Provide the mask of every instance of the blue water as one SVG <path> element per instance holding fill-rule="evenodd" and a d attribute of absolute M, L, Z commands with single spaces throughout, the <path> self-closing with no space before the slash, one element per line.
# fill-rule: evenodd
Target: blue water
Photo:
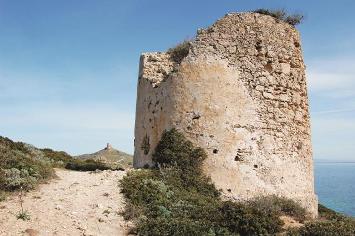
<path fill-rule="evenodd" d="M 355 216 L 355 163 L 327 163 L 315 162 L 315 187 L 320 203 L 330 208 L 343 213 L 350 216 Z"/>

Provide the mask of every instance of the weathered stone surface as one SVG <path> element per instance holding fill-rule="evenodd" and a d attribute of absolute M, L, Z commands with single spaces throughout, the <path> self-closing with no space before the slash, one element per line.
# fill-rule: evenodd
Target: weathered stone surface
<path fill-rule="evenodd" d="M 152 165 L 151 155 L 162 134 L 165 129 L 176 128 L 185 134 L 187 138 L 207 151 L 208 157 L 204 164 L 204 170 L 210 176 L 218 188 L 223 190 L 226 197 L 243 200 L 260 195 L 275 194 L 295 199 L 308 209 L 314 217 L 317 213 L 317 200 L 314 190 L 313 167 L 310 126 L 305 71 L 300 43 L 300 38 L 296 29 L 284 22 L 277 22 L 272 17 L 255 13 L 234 13 L 227 15 L 208 28 L 199 30 L 196 39 L 192 41 L 189 54 L 179 65 L 172 61 L 167 53 L 146 53 L 141 56 L 136 114 L 134 167 Z"/>

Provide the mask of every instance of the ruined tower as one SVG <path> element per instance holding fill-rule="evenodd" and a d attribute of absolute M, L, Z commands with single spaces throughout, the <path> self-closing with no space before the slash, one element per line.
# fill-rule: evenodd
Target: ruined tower
<path fill-rule="evenodd" d="M 317 213 L 317 200 L 314 190 L 313 167 L 310 122 L 305 72 L 299 33 L 293 26 L 269 16 L 256 13 L 233 13 L 227 15 L 206 29 L 198 30 L 196 37 L 191 43 L 187 56 L 180 61 L 173 58 L 171 53 L 144 53 L 140 60 L 136 114 L 134 166 L 138 168 L 147 165 L 152 165 L 152 154 L 164 130 L 176 128 L 195 144 L 205 149 L 209 156 L 204 163 L 204 172 L 212 178 L 218 189 L 222 189 L 225 196 L 238 200 L 248 199 L 256 196 L 274 194 L 294 199 L 303 205 L 314 217 Z"/>

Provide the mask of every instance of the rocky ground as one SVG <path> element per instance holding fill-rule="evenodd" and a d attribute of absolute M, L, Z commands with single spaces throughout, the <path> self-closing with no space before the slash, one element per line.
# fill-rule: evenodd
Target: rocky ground
<path fill-rule="evenodd" d="M 29 235 L 33 236 L 38 235 L 44 236 L 55 235 L 65 236 L 96 235 L 108 236 L 115 235 L 119 236 L 123 235 L 127 235 L 128 225 L 119 213 L 124 209 L 123 198 L 118 187 L 118 180 L 125 175 L 124 171 L 81 172 L 71 171 L 60 169 L 56 169 L 57 178 L 50 181 L 50 183 L 41 185 L 38 190 L 28 192 L 23 198 L 23 207 L 29 214 L 30 220 L 24 221 L 16 217 L 21 208 L 18 195 L 11 196 L 5 201 L 0 203 L 0 236 Z"/>

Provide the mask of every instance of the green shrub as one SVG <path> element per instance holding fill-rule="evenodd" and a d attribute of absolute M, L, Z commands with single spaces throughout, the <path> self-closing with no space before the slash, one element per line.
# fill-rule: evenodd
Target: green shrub
<path fill-rule="evenodd" d="M 327 220 L 341 220 L 345 218 L 346 218 L 346 216 L 328 208 L 321 204 L 318 204 L 318 206 L 319 218 Z"/>
<path fill-rule="evenodd" d="M 5 191 L 1 191 L 0 189 L 0 202 L 6 200 L 7 195 Z"/>
<path fill-rule="evenodd" d="M 7 191 L 13 191 L 17 190 L 22 187 L 24 189 L 30 189 L 35 187 L 39 183 L 53 176 L 53 172 L 52 167 L 48 158 L 44 157 L 42 153 L 33 147 L 29 145 L 19 142 L 14 142 L 7 138 L 0 137 L 0 160 L 1 158 L 0 167 L 0 190 Z"/>
<path fill-rule="evenodd" d="M 20 220 L 26 221 L 30 220 L 30 214 L 26 211 L 22 211 L 20 212 L 16 215 L 17 219 L 22 219 Z"/>
<path fill-rule="evenodd" d="M 351 236 L 355 235 L 355 218 L 345 216 L 330 209 L 320 204 L 318 206 L 319 215 L 319 219 L 311 222 L 307 222 L 304 226 L 298 229 L 293 229 L 289 231 L 287 235 L 292 236 L 339 236 L 337 235 L 346 236 Z"/>
<path fill-rule="evenodd" d="M 287 23 L 289 23 L 289 24 L 294 26 L 302 23 L 304 19 L 304 16 L 300 14 L 292 14 L 294 15 L 287 16 L 284 21 Z"/>
<path fill-rule="evenodd" d="M 303 222 L 306 218 L 306 214 L 307 216 L 306 210 L 293 200 L 285 198 L 286 197 L 281 197 L 274 195 L 270 195 L 272 196 L 263 196 L 255 198 L 248 202 L 248 204 L 252 206 L 253 208 L 257 209 L 265 214 L 269 214 L 281 216 L 281 215 L 285 215 L 290 216 L 295 219 L 301 222 Z"/>
<path fill-rule="evenodd" d="M 349 219 L 345 220 L 346 219 L 339 221 L 335 220 L 325 221 L 317 221 L 306 223 L 304 226 L 297 230 L 292 231 L 288 233 L 289 236 L 293 235 L 306 236 L 353 236 L 355 235 L 355 225 L 354 220 Z"/>
<path fill-rule="evenodd" d="M 276 10 L 262 9 L 258 9 L 253 12 L 257 13 L 272 16 L 278 20 L 283 21 L 293 26 L 300 24 L 303 21 L 304 17 L 303 15 L 299 14 L 288 15 L 285 10 Z"/>
<path fill-rule="evenodd" d="M 161 179 L 162 178 L 171 185 L 177 186 L 181 189 L 189 189 L 189 191 L 197 191 L 208 195 L 219 196 L 219 193 L 211 182 L 209 178 L 202 173 L 202 163 L 207 157 L 207 156 L 203 149 L 196 147 L 174 128 L 169 131 L 165 131 L 153 154 L 153 160 L 156 165 L 156 168 L 160 168 Z"/>
<path fill-rule="evenodd" d="M 111 169 L 111 167 L 99 161 L 91 160 L 84 160 L 74 159 L 66 163 L 65 168 L 67 169 L 79 171 L 88 171 L 103 170 L 107 170 Z"/>
<path fill-rule="evenodd" d="M 194 147 L 191 141 L 186 140 L 184 136 L 175 129 L 169 131 L 165 131 L 162 135 L 161 141 L 159 142 L 153 155 L 153 160 L 157 166 L 170 167 L 176 167 L 186 172 L 196 173 L 196 175 L 201 175 L 201 169 L 202 163 L 207 157 L 207 156 L 203 149 Z"/>
<path fill-rule="evenodd" d="M 35 173 L 31 175 L 30 175 L 29 171 L 25 169 L 20 169 L 12 168 L 10 169 L 5 169 L 1 172 L 3 172 L 3 187 L 8 190 L 13 190 L 18 189 L 22 187 L 26 189 L 30 189 L 34 187 L 38 178 L 40 178 L 39 174 Z"/>
<path fill-rule="evenodd" d="M 70 155 L 65 152 L 61 151 L 55 151 L 51 149 L 47 148 L 43 149 L 40 149 L 40 150 L 44 155 L 46 158 L 50 159 L 51 162 L 53 167 L 64 167 L 66 164 L 67 163 L 73 160 L 73 159 Z"/>
<path fill-rule="evenodd" d="M 268 198 L 260 198 L 244 203 L 237 203 L 229 201 L 222 201 L 219 192 L 209 178 L 202 173 L 202 164 L 206 157 L 204 150 L 195 146 L 176 130 L 164 131 L 153 155 L 153 159 L 156 165 L 151 169 L 132 170 L 120 182 L 121 191 L 127 200 L 127 206 L 122 216 L 135 222 L 136 227 L 133 231 L 140 235 L 220 235 L 270 235 L 281 231 L 283 223 L 279 217 L 283 215 L 289 215 L 303 217 L 302 212 L 297 204 L 285 199 L 279 199 L 275 196 Z"/>
<path fill-rule="evenodd" d="M 280 219 L 279 214 L 275 214 L 271 211 L 265 212 L 248 204 L 237 203 L 229 201 L 223 203 L 221 210 L 223 214 L 223 220 L 221 223 L 232 232 L 236 232 L 242 235 L 265 235 L 274 234 L 281 231 L 283 223 Z"/>
<path fill-rule="evenodd" d="M 181 43 L 180 43 L 174 47 L 173 48 L 169 48 L 167 52 L 170 56 L 171 59 L 177 63 L 181 63 L 181 62 L 189 53 L 190 47 L 190 41 L 186 40 L 185 40 Z"/>

